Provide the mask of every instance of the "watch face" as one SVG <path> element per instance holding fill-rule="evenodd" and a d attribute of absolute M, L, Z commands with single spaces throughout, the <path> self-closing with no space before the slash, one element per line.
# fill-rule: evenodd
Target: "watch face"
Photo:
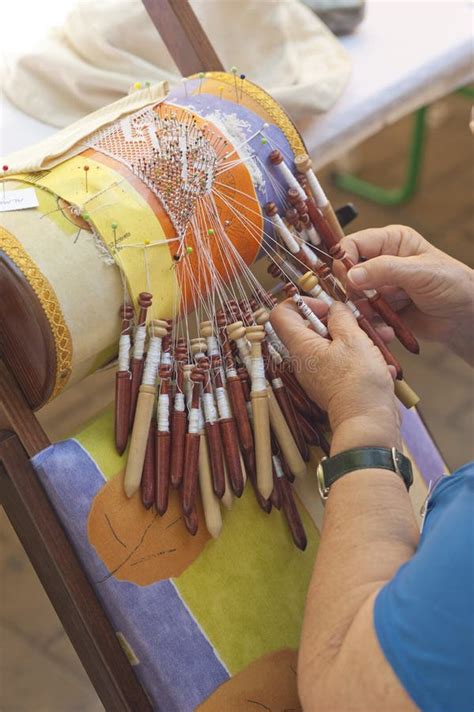
<path fill-rule="evenodd" d="M 318 465 L 316 473 L 317 475 L 318 487 L 321 498 L 324 502 L 327 498 L 329 493 L 329 488 L 325 486 L 324 470 L 322 464 L 326 458 L 324 456 Z"/>

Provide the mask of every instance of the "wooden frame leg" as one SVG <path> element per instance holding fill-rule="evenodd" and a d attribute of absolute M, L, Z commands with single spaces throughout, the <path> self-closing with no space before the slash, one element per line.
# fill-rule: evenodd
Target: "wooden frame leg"
<path fill-rule="evenodd" d="M 82 663 L 106 710 L 113 712 L 151 712 L 153 708 L 126 657 L 76 554 L 45 493 L 17 436 L 10 432 L 2 431 L 0 435 L 0 501 L 22 544 Z"/>

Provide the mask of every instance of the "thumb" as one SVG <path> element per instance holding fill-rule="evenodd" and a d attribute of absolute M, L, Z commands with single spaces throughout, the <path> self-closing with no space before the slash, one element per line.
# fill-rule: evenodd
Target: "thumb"
<path fill-rule="evenodd" d="M 330 306 L 328 317 L 328 330 L 333 340 L 339 339 L 343 341 L 348 341 L 353 337 L 358 338 L 362 333 L 352 312 L 345 304 L 336 302 Z"/>
<path fill-rule="evenodd" d="M 402 257 L 386 255 L 382 255 L 366 261 L 351 268 L 347 274 L 348 282 L 352 288 L 357 290 L 374 288 L 377 289 L 384 286 L 391 286 L 401 288 L 407 292 L 412 291 L 416 285 L 420 272 L 420 265 L 418 257 Z"/>

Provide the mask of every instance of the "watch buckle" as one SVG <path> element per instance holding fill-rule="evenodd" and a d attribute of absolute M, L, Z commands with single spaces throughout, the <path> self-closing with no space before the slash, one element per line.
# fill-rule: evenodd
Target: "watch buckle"
<path fill-rule="evenodd" d="M 330 488 L 326 486 L 324 476 L 324 471 L 322 465 L 323 461 L 327 459 L 327 457 L 323 457 L 318 465 L 316 475 L 317 473 L 318 488 L 320 496 L 323 501 L 327 500 Z"/>
<path fill-rule="evenodd" d="M 396 448 L 392 446 L 391 450 L 392 462 L 393 462 L 394 470 L 399 476 L 403 478 L 402 472 L 401 472 L 398 461 L 397 457 L 398 453 Z"/>

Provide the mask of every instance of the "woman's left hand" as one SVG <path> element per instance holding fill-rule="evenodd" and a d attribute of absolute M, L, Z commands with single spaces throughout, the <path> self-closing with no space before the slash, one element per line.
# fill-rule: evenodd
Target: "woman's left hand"
<path fill-rule="evenodd" d="M 396 402 L 392 375 L 379 350 L 359 327 L 355 318 L 345 305 L 338 303 L 332 304 L 328 314 L 328 329 L 332 340 L 322 338 L 308 327 L 292 301 L 286 300 L 271 312 L 271 322 L 277 333 L 288 349 L 292 358 L 296 377 L 309 397 L 328 413 L 333 435 L 331 446 L 331 455 L 355 447 L 373 446 L 386 447 L 400 447 L 399 413 Z M 308 298 L 304 300 L 319 318 L 326 313 L 328 307 L 318 300 Z"/>

